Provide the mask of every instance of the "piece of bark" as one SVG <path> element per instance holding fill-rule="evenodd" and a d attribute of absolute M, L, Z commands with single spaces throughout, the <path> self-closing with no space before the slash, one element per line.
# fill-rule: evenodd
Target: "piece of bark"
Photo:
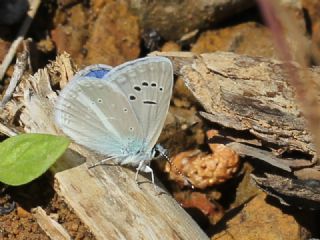
<path fill-rule="evenodd" d="M 258 176 L 251 174 L 252 177 L 257 185 L 258 186 L 265 191 L 270 195 L 275 197 L 279 199 L 283 204 L 288 205 L 293 205 L 297 206 L 301 208 L 316 209 L 320 209 L 319 198 L 320 200 L 320 181 L 309 180 L 305 181 L 300 180 L 272 174 L 265 174 L 265 176 Z"/>
<path fill-rule="evenodd" d="M 310 180 L 316 185 L 320 185 L 320 169 L 315 165 L 316 151 L 310 134 L 306 129 L 306 123 L 295 100 L 295 93 L 286 79 L 290 75 L 285 71 L 289 66 L 300 72 L 307 72 L 307 76 L 312 77 L 314 89 L 319 90 L 319 85 L 316 80 L 320 78 L 320 68 L 302 69 L 295 63 L 289 65 L 277 60 L 239 55 L 233 53 L 219 52 L 196 55 L 188 53 L 179 54 L 179 52 L 161 53 L 156 52 L 152 55 L 166 56 L 172 60 L 175 68 L 175 73 L 181 76 L 184 80 L 186 85 L 201 104 L 205 110 L 201 115 L 212 122 L 239 133 L 248 135 L 253 134 L 261 143 L 261 149 L 258 145 L 252 146 L 238 145 L 242 142 L 246 143 L 246 139 L 233 138 L 237 143 L 233 143 L 234 147 L 243 155 L 257 158 L 266 162 L 277 168 L 287 171 L 292 171 L 292 173 L 286 173 L 282 171 L 269 175 L 260 183 L 260 187 L 267 189 L 274 189 L 274 195 L 283 195 L 274 179 L 278 178 L 294 181 L 298 176 L 299 184 L 285 190 L 286 194 L 297 199 L 307 199 L 311 196 L 302 191 L 303 185 L 307 187 Z M 291 152 L 295 150 L 307 158 L 302 157 L 296 159 L 290 158 L 281 159 L 281 152 Z M 310 206 L 320 203 L 320 188 L 315 188 L 314 202 Z M 259 169 L 261 173 L 269 170 Z M 255 182 L 259 179 L 255 174 Z M 263 151 L 269 148 L 269 152 Z M 291 201 L 295 203 L 300 201 Z"/>
<path fill-rule="evenodd" d="M 142 190 L 136 184 L 133 170 L 118 166 L 98 166 L 89 170 L 87 165 L 82 163 L 86 160 L 90 165 L 98 161 L 98 156 L 75 144 L 71 144 L 71 148 L 55 164 L 51 169 L 55 173 L 55 188 L 59 195 L 64 199 L 80 218 L 90 229 L 97 239 L 209 239 L 206 235 L 194 221 L 179 205 L 173 198 L 166 193 L 158 195 L 149 180 L 139 174 L 139 181 L 143 180 L 147 183 L 141 185 Z M 16 90 L 13 99 L 4 106 L 4 110 L 0 114 L 0 119 L 7 122 L 9 128 L 19 132 L 35 132 L 61 134 L 60 130 L 56 127 L 53 121 L 53 107 L 57 95 L 52 89 L 50 83 L 52 79 L 56 77 L 58 73 L 64 73 L 64 77 L 75 71 L 68 55 L 63 54 L 46 69 L 40 70 L 35 75 L 21 81 Z"/>
<path fill-rule="evenodd" d="M 291 172 L 290 166 L 288 164 L 282 163 L 282 159 L 278 158 L 275 157 L 272 153 L 265 151 L 249 146 L 235 142 L 226 145 L 235 151 L 240 155 L 243 155 L 253 157 L 264 161 L 276 167 L 286 171 Z"/>
<path fill-rule="evenodd" d="M 207 54 L 195 55 L 188 53 L 179 54 L 181 53 L 155 53 L 156 55 L 167 56 L 173 61 L 175 68 L 175 72 L 183 77 L 187 86 L 202 105 L 206 111 L 201 113 L 201 115 L 211 121 L 233 129 L 242 131 L 247 130 L 258 138 L 265 141 L 279 146 L 288 148 L 288 150 L 296 150 L 313 155 L 315 154 L 315 147 L 311 141 L 311 137 L 306 128 L 305 121 L 294 98 L 294 91 L 288 84 L 286 80 L 286 74 L 283 69 L 283 63 L 276 60 L 257 57 L 252 57 L 224 52 L 218 52 Z M 319 79 L 320 75 L 318 67 L 309 71 L 311 77 L 315 79 Z M 320 87 L 316 83 L 315 87 Z M 293 64 L 292 67 L 298 67 Z"/>
<path fill-rule="evenodd" d="M 201 114 L 211 121 L 218 123 L 224 126 L 238 130 L 248 130 L 257 137 L 268 142 L 294 150 L 298 150 L 313 155 L 315 154 L 315 148 L 311 141 L 311 136 L 306 130 L 306 125 L 297 105 L 294 98 L 294 91 L 288 84 L 286 80 L 286 74 L 283 70 L 284 63 L 276 60 L 255 57 L 251 57 L 223 52 L 215 52 L 217 53 L 195 55 L 185 58 L 186 54 L 181 58 L 182 64 L 178 55 L 172 58 L 175 65 L 178 67 L 177 71 L 183 76 L 186 84 L 194 95 L 206 110 L 206 114 Z M 320 77 L 319 70 L 310 70 L 310 75 L 316 79 Z M 172 57 L 172 53 L 167 56 Z M 186 64 L 189 60 L 190 64 Z"/>
<path fill-rule="evenodd" d="M 237 137 L 228 136 L 227 132 L 220 131 L 218 134 L 209 140 L 212 143 L 221 143 L 229 147 L 235 151 L 242 156 L 247 156 L 259 160 L 261 160 L 271 165 L 288 172 L 297 171 L 304 168 L 313 167 L 315 164 L 315 159 L 311 161 L 307 159 L 302 159 L 282 158 L 279 154 L 275 154 L 274 152 L 259 148 L 263 145 L 251 139 L 245 139 Z"/>
<path fill-rule="evenodd" d="M 57 222 L 48 216 L 44 210 L 40 207 L 38 207 L 34 209 L 33 208 L 32 212 L 37 222 L 41 228 L 50 238 L 50 239 L 61 240 L 71 240 L 71 238 L 67 231 Z"/>

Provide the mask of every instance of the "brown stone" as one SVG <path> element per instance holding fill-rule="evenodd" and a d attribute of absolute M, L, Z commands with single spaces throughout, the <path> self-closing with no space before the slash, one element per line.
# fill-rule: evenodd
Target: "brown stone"
<path fill-rule="evenodd" d="M 276 52 L 272 42 L 272 36 L 269 30 L 264 26 L 260 24 L 252 22 L 249 22 L 217 30 L 212 30 L 202 33 L 192 48 L 192 52 L 197 53 L 202 53 L 220 51 L 230 51 L 242 54 L 257 56 L 272 57 L 276 57 Z"/>
<path fill-rule="evenodd" d="M 300 226 L 293 216 L 284 213 L 278 208 L 270 204 L 265 201 L 266 195 L 267 194 L 261 193 L 253 199 L 233 218 L 226 223 L 226 229 L 212 236 L 211 240 L 231 240 L 235 239 L 240 240 L 264 240 L 275 239 L 273 240 L 281 239 L 300 240 Z"/>
<path fill-rule="evenodd" d="M 139 27 L 137 17 L 134 16 L 128 11 L 127 6 L 124 2 L 112 2 L 105 5 L 101 10 L 95 21 L 92 21 L 89 27 L 89 38 L 86 47 L 88 53 L 85 61 L 87 64 L 98 63 L 108 64 L 114 66 L 129 60 L 137 58 L 140 52 Z"/>
<path fill-rule="evenodd" d="M 82 5 L 78 4 L 64 11 L 58 11 L 55 17 L 55 21 L 56 27 L 51 31 L 52 39 L 56 46 L 58 53 L 68 52 L 72 57 L 78 64 L 82 62 L 83 54 L 83 46 L 85 42 L 86 38 L 86 30 L 85 25 L 86 17 L 85 10 Z"/>

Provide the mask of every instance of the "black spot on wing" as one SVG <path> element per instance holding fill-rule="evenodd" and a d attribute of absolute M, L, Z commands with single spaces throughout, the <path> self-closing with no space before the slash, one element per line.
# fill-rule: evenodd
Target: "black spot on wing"
<path fill-rule="evenodd" d="M 148 104 L 153 105 L 157 104 L 157 102 L 151 101 L 143 101 L 144 104 Z"/>
<path fill-rule="evenodd" d="M 129 98 L 131 101 L 136 100 L 136 97 L 134 95 L 130 95 Z"/>
<path fill-rule="evenodd" d="M 134 89 L 137 91 L 141 91 L 141 88 L 138 86 L 134 86 Z"/>

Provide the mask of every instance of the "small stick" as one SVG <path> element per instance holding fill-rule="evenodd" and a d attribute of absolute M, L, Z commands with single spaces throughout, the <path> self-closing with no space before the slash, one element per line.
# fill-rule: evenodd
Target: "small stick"
<path fill-rule="evenodd" d="M 47 235 L 50 239 L 68 240 L 72 239 L 69 234 L 63 226 L 46 214 L 46 212 L 40 207 L 36 207 L 36 208 L 32 210 L 33 216 L 36 218 L 37 222 L 41 228 Z"/>
<path fill-rule="evenodd" d="M 6 135 L 7 136 L 11 136 L 9 137 L 17 135 L 17 133 L 11 129 L 4 125 L 0 122 L 0 133 L 2 133 Z"/>
<path fill-rule="evenodd" d="M 7 102 L 10 101 L 10 100 L 15 89 L 21 79 L 24 72 L 25 71 L 28 59 L 28 53 L 29 52 L 25 51 L 17 58 L 16 63 L 14 67 L 14 71 L 8 87 L 7 88 L 2 100 L 0 103 L 0 110 L 4 107 Z"/>
<path fill-rule="evenodd" d="M 3 60 L 2 64 L 0 66 L 0 80 L 1 82 L 11 62 L 14 57 L 19 46 L 27 32 L 37 12 L 39 6 L 41 2 L 41 0 L 32 0 L 34 1 L 30 1 L 30 7 L 28 12 L 21 27 L 18 32 L 17 37 L 13 42 L 7 54 Z"/>

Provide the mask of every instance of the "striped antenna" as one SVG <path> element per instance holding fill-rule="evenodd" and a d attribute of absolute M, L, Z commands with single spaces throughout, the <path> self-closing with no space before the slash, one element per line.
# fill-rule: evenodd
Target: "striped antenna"
<path fill-rule="evenodd" d="M 164 156 L 170 165 L 170 166 L 174 168 L 174 171 L 184 178 L 184 181 L 190 186 L 191 186 L 192 189 L 195 189 L 194 185 L 192 183 L 188 178 L 188 177 L 183 174 L 171 160 L 165 152 L 167 151 L 160 145 L 158 143 L 156 146 L 156 150 L 163 156 Z"/>

